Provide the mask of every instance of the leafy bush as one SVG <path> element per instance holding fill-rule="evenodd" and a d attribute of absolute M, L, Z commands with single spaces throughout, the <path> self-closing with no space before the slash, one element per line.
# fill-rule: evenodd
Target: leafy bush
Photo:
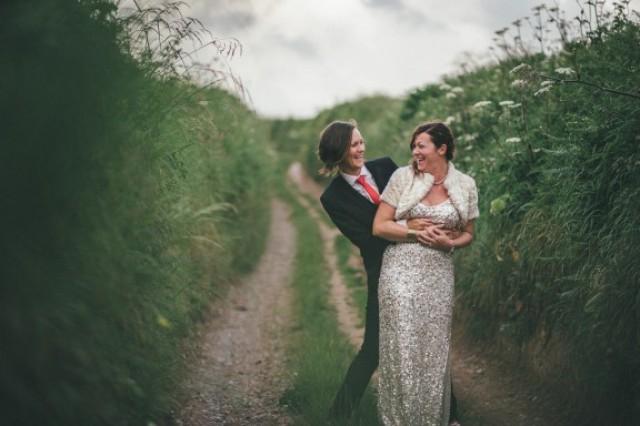
<path fill-rule="evenodd" d="M 270 154 L 259 135 L 269 130 L 233 96 L 215 87 L 201 88 L 165 66 L 171 52 L 155 57 L 137 49 L 125 21 L 110 1 L 92 0 L 71 2 L 54 0 L 35 2 L 5 2 L 0 8 L 5 19 L 0 35 L 3 43 L 0 79 L 3 154 L 0 167 L 3 207 L 0 211 L 2 259 L 2 278 L 0 286 L 0 320 L 3 338 L 0 377 L 3 418 L 7 424 L 141 424 L 162 418 L 170 409 L 182 362 L 180 343 L 200 315 L 208 299 L 239 271 L 250 268 L 261 249 L 268 218 L 265 191 L 271 175 Z"/>

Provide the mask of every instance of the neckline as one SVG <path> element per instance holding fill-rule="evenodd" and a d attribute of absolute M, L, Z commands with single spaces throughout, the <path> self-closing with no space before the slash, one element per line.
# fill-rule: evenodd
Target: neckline
<path fill-rule="evenodd" d="M 420 201 L 420 205 L 421 204 L 427 207 L 435 207 L 440 206 L 448 202 L 450 202 L 450 198 L 448 198 L 443 201 L 439 203 L 435 204 L 428 204 L 422 201 Z"/>

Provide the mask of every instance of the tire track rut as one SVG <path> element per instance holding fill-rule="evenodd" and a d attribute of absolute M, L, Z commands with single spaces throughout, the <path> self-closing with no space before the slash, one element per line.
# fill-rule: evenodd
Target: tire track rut
<path fill-rule="evenodd" d="M 273 200 L 271 204 L 271 221 L 268 239 L 264 254 L 253 272 L 231 288 L 225 298 L 214 303 L 207 321 L 201 330 L 197 353 L 197 359 L 183 387 L 186 400 L 174 423 L 187 426 L 232 425 L 287 425 L 293 423 L 285 407 L 280 406 L 278 401 L 289 381 L 286 366 L 287 340 L 291 332 L 293 295 L 290 286 L 293 261 L 296 251 L 296 231 L 289 218 L 290 208 L 280 200 Z"/>

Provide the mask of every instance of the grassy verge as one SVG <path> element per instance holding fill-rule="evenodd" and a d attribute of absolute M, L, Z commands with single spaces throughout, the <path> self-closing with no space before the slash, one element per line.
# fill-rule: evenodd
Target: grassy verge
<path fill-rule="evenodd" d="M 344 235 L 339 235 L 335 240 L 334 245 L 334 249 L 337 255 L 338 263 L 341 273 L 348 287 L 356 308 L 361 323 L 364 322 L 367 297 L 367 291 L 366 274 L 363 268 L 357 267 L 348 263 L 354 249 L 352 244 Z"/>
<path fill-rule="evenodd" d="M 354 355 L 354 351 L 344 336 L 339 334 L 335 312 L 328 302 L 328 286 L 329 276 L 326 263 L 317 261 L 323 257 L 320 234 L 316 224 L 290 192 L 283 192 L 282 197 L 289 202 L 293 210 L 293 220 L 298 231 L 297 252 L 293 282 L 296 301 L 295 315 L 298 331 L 290 349 L 293 354 L 290 369 L 295 374 L 292 386 L 283 397 L 283 402 L 287 404 L 302 424 L 325 425 L 329 408 Z M 351 420 L 352 425 L 377 425 L 375 398 L 369 390 Z"/>
<path fill-rule="evenodd" d="M 268 217 L 268 194 L 263 194 L 273 173 L 263 137 L 269 128 L 235 98 L 221 89 L 200 87 L 179 76 L 159 75 L 161 64 L 130 54 L 133 43 L 112 2 L 50 0 L 30 3 L 11 1 L 2 3 L 7 21 L 0 31 L 0 39 L 7 40 L 0 54 L 5 67 L 0 68 L 0 111 L 8 124 L 0 129 L 3 153 L 0 163 L 0 189 L 4 203 L 0 215 L 0 265 L 0 328 L 3 361 L 0 365 L 0 407 L 3 425 L 114 425 L 160 423 L 172 405 L 184 362 L 180 349 L 213 294 L 221 291 L 239 273 L 250 269 L 262 248 Z"/>

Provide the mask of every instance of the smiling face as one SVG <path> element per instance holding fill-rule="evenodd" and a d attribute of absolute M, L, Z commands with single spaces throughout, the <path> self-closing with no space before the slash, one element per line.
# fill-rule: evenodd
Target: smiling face
<path fill-rule="evenodd" d="M 446 145 L 442 145 L 438 148 L 433 142 L 431 137 L 428 133 L 424 132 L 416 136 L 412 146 L 412 154 L 417 170 L 423 173 L 432 171 L 435 165 L 439 165 L 440 162 L 446 161 L 445 157 L 447 148 Z"/>
<path fill-rule="evenodd" d="M 340 165 L 340 169 L 345 173 L 352 175 L 359 175 L 362 168 L 365 162 L 364 154 L 365 152 L 365 143 L 358 129 L 354 128 L 351 135 L 351 139 L 344 158 Z"/>

